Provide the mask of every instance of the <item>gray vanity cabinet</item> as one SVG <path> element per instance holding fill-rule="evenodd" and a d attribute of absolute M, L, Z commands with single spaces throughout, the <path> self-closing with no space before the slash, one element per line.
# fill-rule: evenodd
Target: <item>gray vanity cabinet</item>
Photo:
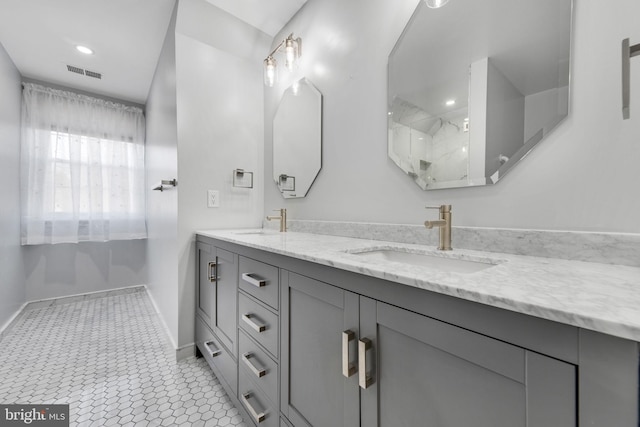
<path fill-rule="evenodd" d="M 238 278 L 238 255 L 233 253 L 202 242 L 197 242 L 198 262 L 197 301 L 196 300 L 197 313 L 212 331 L 218 339 L 235 357 L 237 353 L 237 300 Z"/>
<path fill-rule="evenodd" d="M 198 259 L 196 343 L 245 419 L 257 427 L 419 427 L 517 427 L 638 426 L 638 386 L 640 349 L 637 342 L 476 303 L 221 240 L 198 236 Z"/>

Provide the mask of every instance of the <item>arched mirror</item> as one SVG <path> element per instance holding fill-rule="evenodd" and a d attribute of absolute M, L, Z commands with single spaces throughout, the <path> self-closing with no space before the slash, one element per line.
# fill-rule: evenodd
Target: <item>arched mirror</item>
<path fill-rule="evenodd" d="M 388 69 L 388 156 L 424 190 L 494 184 L 567 116 L 569 108 L 570 49 L 572 13 L 572 0 L 450 0 L 439 8 L 429 8 L 421 1 L 389 56 Z"/>
<path fill-rule="evenodd" d="M 304 77 L 285 90 L 274 117 L 273 124 L 273 178 L 279 190 L 284 198 L 300 198 L 305 197 L 321 168 L 322 138 L 321 134 L 322 122 L 322 94 Z"/>

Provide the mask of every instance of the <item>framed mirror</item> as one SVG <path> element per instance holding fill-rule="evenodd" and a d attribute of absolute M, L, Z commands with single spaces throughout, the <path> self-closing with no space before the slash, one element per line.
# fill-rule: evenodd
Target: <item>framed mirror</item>
<path fill-rule="evenodd" d="M 305 197 L 318 174 L 322 165 L 322 95 L 314 85 L 304 77 L 285 90 L 273 120 L 273 178 L 279 190 L 284 198 L 300 198 Z"/>
<path fill-rule="evenodd" d="M 430 8 L 421 0 L 388 58 L 388 156 L 424 190 L 495 184 L 568 115 L 569 107 L 570 57 L 572 16 L 572 0 L 450 0 L 439 8 Z"/>

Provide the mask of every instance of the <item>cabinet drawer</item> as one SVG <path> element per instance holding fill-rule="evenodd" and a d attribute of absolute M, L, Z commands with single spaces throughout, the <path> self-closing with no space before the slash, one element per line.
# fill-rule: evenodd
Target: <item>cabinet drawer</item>
<path fill-rule="evenodd" d="M 278 309 L 279 293 L 279 279 L 278 268 L 252 259 L 241 256 L 239 260 L 239 270 L 240 274 L 239 287 L 244 291 L 250 294 L 271 307 Z"/>
<path fill-rule="evenodd" d="M 239 297 L 239 325 L 247 334 L 253 338 L 276 358 L 278 357 L 278 316 L 240 292 Z"/>
<path fill-rule="evenodd" d="M 244 370 L 240 370 L 239 375 L 239 386 L 238 399 L 247 411 L 252 422 L 259 427 L 279 427 L 280 422 L 279 417 L 279 411 L 270 402 L 262 391 L 248 378 L 247 374 Z"/>
<path fill-rule="evenodd" d="M 230 353 L 213 334 L 200 317 L 196 316 L 195 332 L 196 334 L 196 345 L 216 375 L 217 376 L 222 376 L 222 380 L 229 386 L 234 394 L 237 392 L 237 365 Z"/>
<path fill-rule="evenodd" d="M 277 407 L 278 389 L 278 366 L 269 355 L 265 352 L 242 331 L 239 331 L 239 363 L 243 368 L 245 372 L 253 381 L 267 396 Z"/>

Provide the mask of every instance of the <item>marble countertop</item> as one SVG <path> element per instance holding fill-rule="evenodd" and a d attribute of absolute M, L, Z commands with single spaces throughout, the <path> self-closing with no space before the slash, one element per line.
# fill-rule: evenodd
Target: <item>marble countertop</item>
<path fill-rule="evenodd" d="M 459 249 L 444 252 L 427 246 L 325 235 L 293 232 L 281 233 L 265 229 L 241 229 L 237 230 L 202 230 L 196 234 L 317 263 L 386 280 L 571 325 L 640 342 L 640 268 L 624 266 Z M 378 250 L 386 249 L 487 263 L 490 267 L 472 273 L 457 273 L 392 261 L 370 259 L 357 253 L 373 249 Z"/>

